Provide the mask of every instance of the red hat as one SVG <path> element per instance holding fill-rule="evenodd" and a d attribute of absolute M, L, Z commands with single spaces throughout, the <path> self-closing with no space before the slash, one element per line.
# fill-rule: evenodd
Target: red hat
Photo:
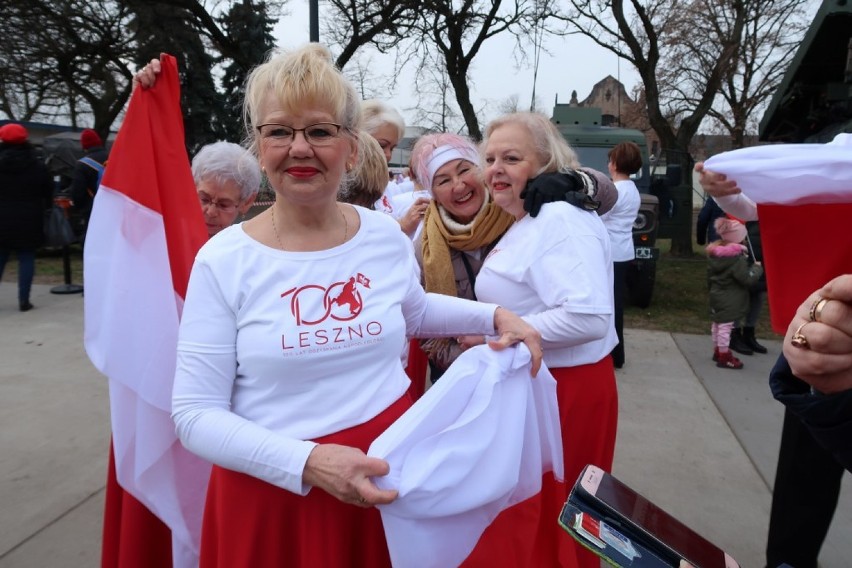
<path fill-rule="evenodd" d="M 81 134 L 80 139 L 81 145 L 84 150 L 93 147 L 98 147 L 103 146 L 103 142 L 101 138 L 98 133 L 94 130 L 90 129 L 84 129 Z"/>
<path fill-rule="evenodd" d="M 16 123 L 8 123 L 0 128 L 0 140 L 5 143 L 14 144 L 20 144 L 26 142 L 28 139 L 28 133 L 24 126 Z"/>

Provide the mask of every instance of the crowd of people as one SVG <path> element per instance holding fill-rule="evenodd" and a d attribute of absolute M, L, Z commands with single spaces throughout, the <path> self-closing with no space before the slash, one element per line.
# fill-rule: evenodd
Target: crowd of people
<path fill-rule="evenodd" d="M 563 446 L 562 480 L 547 472 L 538 495 L 507 508 L 493 520 L 463 565 L 496 566 L 509 557 L 518 566 L 598 566 L 599 560 L 555 523 L 572 484 L 586 465 L 612 468 L 618 417 L 616 370 L 625 364 L 623 325 L 626 266 L 633 257 L 632 226 L 641 201 L 631 176 L 643 166 L 638 146 L 622 143 L 609 151 L 608 175 L 585 167 L 547 116 L 529 112 L 508 113 L 489 122 L 481 144 L 454 133 L 420 136 L 412 150 L 407 179 L 394 181 L 387 166 L 406 129 L 400 113 L 380 100 L 361 101 L 351 83 L 335 68 L 327 48 L 312 44 L 270 58 L 251 72 L 244 87 L 247 140 L 204 145 L 190 164 L 209 239 L 195 258 L 181 321 L 171 416 L 184 447 L 213 464 L 205 507 L 200 557 L 201 566 L 390 566 L 390 560 L 378 507 L 397 499 L 397 491 L 380 489 L 372 478 L 388 474 L 388 463 L 365 454 L 372 441 L 417 401 L 410 382 L 427 374 L 434 384 L 466 350 L 482 345 L 501 350 L 523 342 L 532 355 L 531 375 L 544 363 L 555 379 Z M 848 409 L 852 384 L 852 274 L 828 283 L 803 302 L 784 339 L 784 354 L 772 374 L 773 393 L 788 407 L 775 498 L 778 504 L 797 487 L 783 457 L 788 429 L 806 432 L 810 449 L 850 469 Z M 714 361 L 722 368 L 740 369 L 744 363 L 731 353 L 737 339 L 761 353 L 753 328 L 766 291 L 760 257 L 755 256 L 744 221 L 756 221 L 756 210 L 738 196 L 736 183 L 697 165 L 703 187 L 722 205 L 700 216 L 699 243 L 707 243 L 709 304 Z M 0 276 L 11 251 L 19 261 L 19 308 L 28 311 L 35 250 L 42 242 L 43 211 L 52 205 L 53 181 L 35 156 L 23 126 L 12 124 L 0 128 Z M 72 186 L 75 204 L 88 216 L 108 154 L 93 129 L 80 135 L 87 156 L 79 162 Z M 769 566 L 795 562 L 771 542 L 789 537 L 779 504 L 770 528 Z M 263 182 L 276 193 L 273 205 L 244 221 Z M 160 66 L 155 58 L 133 78 L 143 88 L 154 86 Z M 407 355 L 409 349 L 423 349 L 425 362 Z"/>

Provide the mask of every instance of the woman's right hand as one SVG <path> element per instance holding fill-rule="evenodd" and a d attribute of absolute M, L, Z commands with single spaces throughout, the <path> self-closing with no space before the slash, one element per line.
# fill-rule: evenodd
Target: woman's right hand
<path fill-rule="evenodd" d="M 309 456 L 302 475 L 304 482 L 327 492 L 341 501 L 363 507 L 390 503 L 398 497 L 398 490 L 381 490 L 371 481 L 370 477 L 387 475 L 390 467 L 386 461 L 368 456 L 356 448 L 334 444 L 320 444 L 313 449 Z"/>
<path fill-rule="evenodd" d="M 157 76 L 161 71 L 161 63 L 159 59 L 152 59 L 146 66 L 133 75 L 132 86 L 134 90 L 138 84 L 145 88 L 151 88 L 156 82 Z M 165 54 L 161 54 L 162 57 Z"/>
<path fill-rule="evenodd" d="M 404 233 L 410 237 L 412 236 L 417 227 L 424 217 L 430 203 L 430 199 L 424 198 L 417 198 L 417 199 L 400 219 L 399 222 Z"/>
<path fill-rule="evenodd" d="M 697 162 L 694 167 L 694 171 L 699 174 L 699 182 L 705 192 L 713 197 L 721 197 L 741 193 L 741 189 L 739 188 L 734 180 L 730 180 L 723 174 L 706 170 L 703 162 Z"/>

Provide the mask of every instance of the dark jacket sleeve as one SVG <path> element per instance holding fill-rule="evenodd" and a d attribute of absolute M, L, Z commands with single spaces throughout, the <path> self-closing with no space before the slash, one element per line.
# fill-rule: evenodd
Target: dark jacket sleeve
<path fill-rule="evenodd" d="M 92 178 L 97 179 L 97 173 L 83 163 L 78 161 L 74 169 L 71 187 L 71 196 L 76 208 L 85 213 L 90 212 L 92 198 L 89 192 L 94 182 Z"/>
<path fill-rule="evenodd" d="M 812 391 L 808 384 L 794 376 L 786 359 L 781 355 L 770 374 L 770 386 L 774 397 L 785 406 L 802 421 L 817 442 L 833 454 L 839 463 L 852 473 L 852 389 L 835 394 L 825 395 Z"/>
<path fill-rule="evenodd" d="M 709 203 L 713 198 L 708 197 L 698 214 L 696 222 L 696 242 L 700 245 L 707 245 L 707 229 L 709 222 Z"/>

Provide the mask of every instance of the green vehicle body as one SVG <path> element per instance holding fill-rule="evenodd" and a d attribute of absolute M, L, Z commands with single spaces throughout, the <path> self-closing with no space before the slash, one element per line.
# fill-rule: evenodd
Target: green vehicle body
<path fill-rule="evenodd" d="M 852 132 L 852 0 L 824 0 L 805 35 L 779 86 L 769 104 L 760 124 L 759 137 L 761 141 L 777 143 L 825 143 L 831 141 L 837 134 Z"/>
<path fill-rule="evenodd" d="M 552 119 L 558 130 L 576 152 L 582 165 L 607 173 L 608 153 L 618 143 L 629 141 L 636 143 L 642 152 L 643 167 L 633 178 L 640 194 L 641 204 L 633 229 L 635 256 L 629 267 L 627 277 L 627 292 L 629 302 L 643 308 L 650 305 L 653 293 L 659 249 L 656 245 L 658 234 L 660 217 L 659 198 L 651 193 L 652 183 L 649 155 L 645 135 L 639 130 L 617 127 L 601 126 L 602 112 L 599 108 L 576 107 L 557 103 L 554 108 Z"/>

